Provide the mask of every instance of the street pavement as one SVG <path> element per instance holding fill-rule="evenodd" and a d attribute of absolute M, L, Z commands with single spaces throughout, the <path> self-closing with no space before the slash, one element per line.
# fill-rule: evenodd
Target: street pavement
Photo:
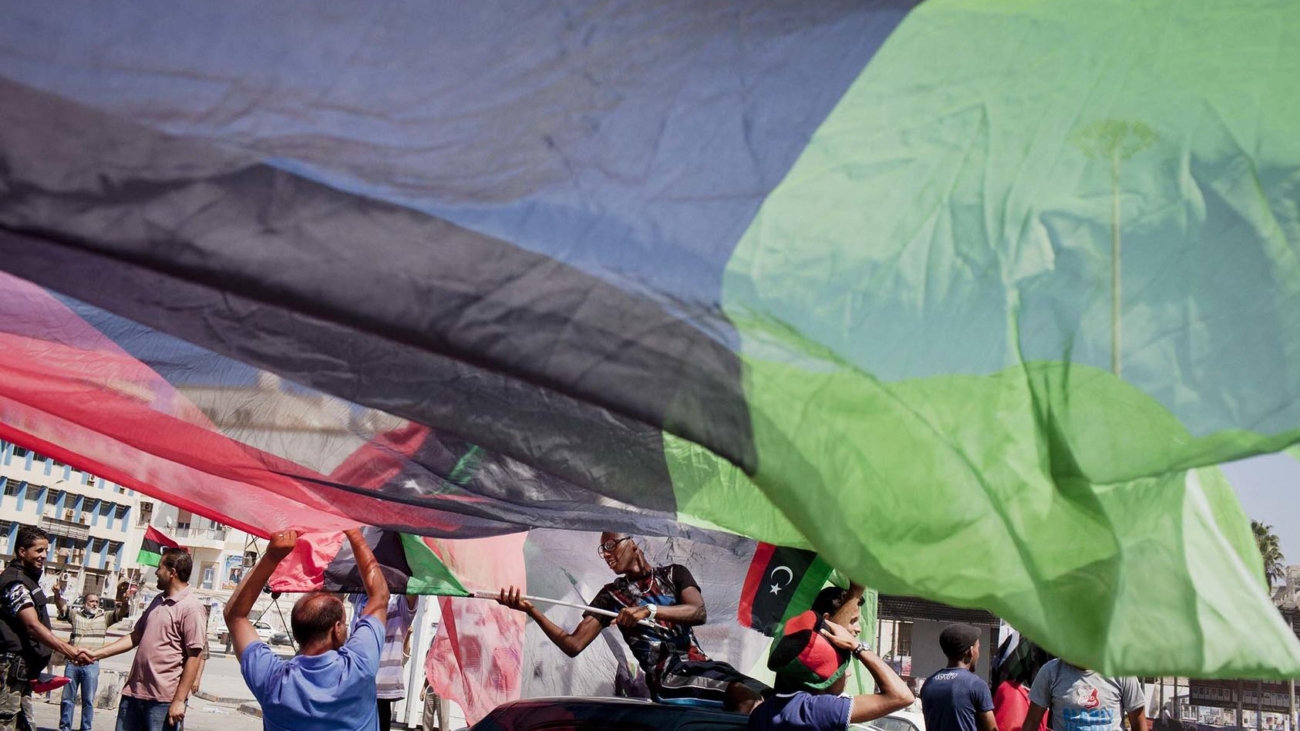
<path fill-rule="evenodd" d="M 224 655 L 224 644 L 219 644 L 213 639 L 210 643 L 211 655 L 200 683 L 199 691 L 191 698 L 184 728 L 188 731 L 253 731 L 263 728 L 258 707 L 242 678 L 236 657 Z M 61 690 L 51 693 L 48 702 L 43 696 L 34 698 L 34 713 L 38 730 L 58 730 Z M 115 731 L 116 709 L 95 708 L 92 731 Z M 101 672 L 118 671 L 124 679 L 134 657 L 134 651 L 101 662 Z M 276 652 L 286 656 L 293 654 L 289 647 L 275 647 Z M 80 706 L 74 716 L 73 729 L 80 729 Z M 63 668 L 53 668 L 52 673 L 61 674 Z M 109 632 L 115 636 L 121 632 Z"/>

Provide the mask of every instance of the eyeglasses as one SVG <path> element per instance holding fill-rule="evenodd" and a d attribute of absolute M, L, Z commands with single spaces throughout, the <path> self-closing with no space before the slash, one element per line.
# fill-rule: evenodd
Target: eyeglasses
<path fill-rule="evenodd" d="M 632 539 L 629 537 L 623 537 L 623 538 L 607 541 L 601 544 L 598 548 L 598 554 L 602 555 L 611 554 L 620 543 Z"/>

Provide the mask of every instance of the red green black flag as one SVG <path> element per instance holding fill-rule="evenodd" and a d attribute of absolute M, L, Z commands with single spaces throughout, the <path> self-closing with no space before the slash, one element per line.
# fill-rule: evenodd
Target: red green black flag
<path fill-rule="evenodd" d="M 168 537 L 153 526 L 149 526 L 144 535 L 137 561 L 140 565 L 158 566 L 164 550 L 168 548 L 181 549 L 180 545 L 174 540 Z"/>
<path fill-rule="evenodd" d="M 832 568 L 816 554 L 810 551 L 759 543 L 747 573 L 738 608 L 738 620 L 741 624 L 771 636 L 779 625 L 790 617 L 811 607 L 813 601 L 830 576 Z"/>

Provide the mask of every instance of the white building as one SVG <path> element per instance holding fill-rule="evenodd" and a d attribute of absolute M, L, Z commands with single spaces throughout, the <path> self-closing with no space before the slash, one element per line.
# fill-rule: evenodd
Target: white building
<path fill-rule="evenodd" d="M 13 557 L 13 542 L 20 524 L 36 525 L 51 535 L 51 545 L 45 573 L 69 600 L 85 592 L 107 593 L 112 596 L 119 579 L 135 570 L 141 532 L 134 531 L 139 520 L 137 508 L 138 496 L 134 491 L 4 441 L 0 441 L 0 555 L 7 561 Z"/>

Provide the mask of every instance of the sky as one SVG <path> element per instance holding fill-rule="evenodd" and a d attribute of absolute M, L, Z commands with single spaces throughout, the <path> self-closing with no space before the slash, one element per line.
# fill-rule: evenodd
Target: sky
<path fill-rule="evenodd" d="M 1232 485 L 1250 518 L 1273 526 L 1275 534 L 1279 536 L 1282 551 L 1289 565 L 1300 564 L 1300 459 L 1284 453 L 1262 456 L 1224 465 L 1222 469 Z"/>

